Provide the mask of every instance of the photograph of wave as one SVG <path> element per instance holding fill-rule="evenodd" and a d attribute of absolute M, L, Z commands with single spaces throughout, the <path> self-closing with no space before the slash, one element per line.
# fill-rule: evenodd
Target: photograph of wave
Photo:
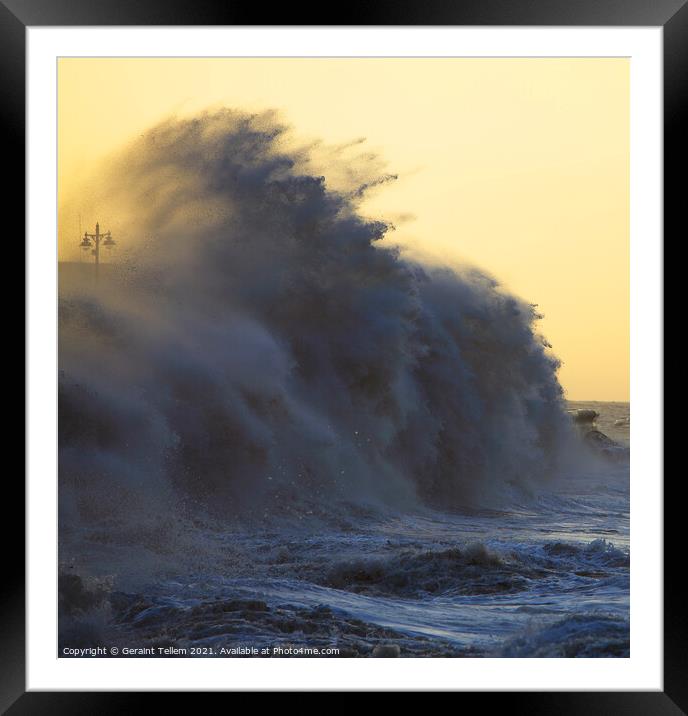
<path fill-rule="evenodd" d="M 118 207 L 121 234 L 137 235 L 119 261 L 101 262 L 96 276 L 88 235 L 89 260 L 59 262 L 59 657 L 91 657 L 103 646 L 124 656 L 577 657 L 629 657 L 629 403 L 568 401 L 559 379 L 560 361 L 539 327 L 538 296 L 516 296 L 485 268 L 421 258 L 394 244 L 395 221 L 370 217 L 360 206 L 373 193 L 383 193 L 398 178 L 361 145 L 292 145 L 281 113 L 221 108 L 163 121 L 144 131 L 110 162 L 90 200 Z M 97 215 L 80 229 L 92 237 Z"/>

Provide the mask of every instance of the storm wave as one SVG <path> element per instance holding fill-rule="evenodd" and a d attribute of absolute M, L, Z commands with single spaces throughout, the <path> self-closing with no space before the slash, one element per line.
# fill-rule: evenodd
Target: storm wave
<path fill-rule="evenodd" d="M 147 512 L 173 504 L 230 514 L 262 509 L 262 504 L 298 511 L 315 504 L 364 503 L 400 506 L 423 503 L 448 507 L 490 503 L 515 488 L 535 486 L 555 471 L 570 429 L 557 376 L 558 362 L 536 328 L 536 308 L 502 289 L 492 277 L 475 269 L 438 268 L 412 261 L 390 243 L 391 224 L 363 216 L 361 202 L 366 193 L 394 176 L 344 159 L 345 152 L 330 151 L 327 177 L 314 172 L 316 148 L 289 149 L 285 129 L 272 114 L 251 116 L 225 110 L 188 120 L 169 120 L 146 133 L 121 153 L 101 192 L 127 216 L 128 255 L 98 286 L 60 285 L 59 465 L 62 518 L 103 520 L 127 512 Z"/>

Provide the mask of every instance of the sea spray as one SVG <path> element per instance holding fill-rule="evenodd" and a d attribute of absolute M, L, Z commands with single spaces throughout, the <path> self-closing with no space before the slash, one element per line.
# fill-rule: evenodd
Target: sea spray
<path fill-rule="evenodd" d="M 532 305 L 506 293 L 491 277 L 475 269 L 451 270 L 412 263 L 385 240 L 392 226 L 363 216 L 359 205 L 367 190 L 394 178 L 390 174 L 369 175 L 354 161 L 348 168 L 336 151 L 330 155 L 333 180 L 309 172 L 316 163 L 308 149 L 289 150 L 285 129 L 272 114 L 253 116 L 225 110 L 188 120 L 170 120 L 150 130 L 120 154 L 100 191 L 100 200 L 120 211 L 121 241 L 130 247 L 117 277 L 96 290 L 61 286 L 59 377 L 60 498 L 62 526 L 169 510 L 179 504 L 227 515 L 270 508 L 302 513 L 319 504 L 360 503 L 402 506 L 423 502 L 446 507 L 493 503 L 513 489 L 529 489 L 554 471 L 570 431 L 556 374 L 558 363 L 534 328 L 538 317 Z"/>

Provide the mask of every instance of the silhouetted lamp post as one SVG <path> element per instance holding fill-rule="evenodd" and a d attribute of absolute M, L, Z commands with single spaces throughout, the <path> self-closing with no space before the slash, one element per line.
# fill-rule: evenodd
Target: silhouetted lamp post
<path fill-rule="evenodd" d="M 98 277 L 100 256 L 100 245 L 102 240 L 104 246 L 108 249 L 112 249 L 116 244 L 111 236 L 111 232 L 100 233 L 99 223 L 96 223 L 95 234 L 90 234 L 86 231 L 80 245 L 83 251 L 90 249 L 95 261 L 96 278 Z M 92 240 L 96 246 L 91 245 Z"/>

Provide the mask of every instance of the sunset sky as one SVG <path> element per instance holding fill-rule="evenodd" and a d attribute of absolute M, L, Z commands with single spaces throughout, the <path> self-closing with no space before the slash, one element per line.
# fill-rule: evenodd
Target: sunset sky
<path fill-rule="evenodd" d="M 69 211 L 60 210 L 59 247 L 62 260 L 78 260 L 79 191 L 104 159 L 157 122 L 174 115 L 184 117 L 204 109 L 228 106 L 247 111 L 277 109 L 296 140 L 341 143 L 365 137 L 365 150 L 379 154 L 399 180 L 377 191 L 362 207 L 365 214 L 390 219 L 398 226 L 391 238 L 413 252 L 447 263 L 468 262 L 489 271 L 509 290 L 536 304 L 545 317 L 539 326 L 563 364 L 559 375 L 568 398 L 576 400 L 629 400 L 629 62 L 625 59 L 437 59 L 433 58 L 359 59 L 65 59 L 58 61 L 58 153 L 59 202 L 69 201 Z M 92 231 L 97 219 L 116 236 L 117 220 L 103 205 L 96 216 L 82 213 L 83 230 Z"/>

